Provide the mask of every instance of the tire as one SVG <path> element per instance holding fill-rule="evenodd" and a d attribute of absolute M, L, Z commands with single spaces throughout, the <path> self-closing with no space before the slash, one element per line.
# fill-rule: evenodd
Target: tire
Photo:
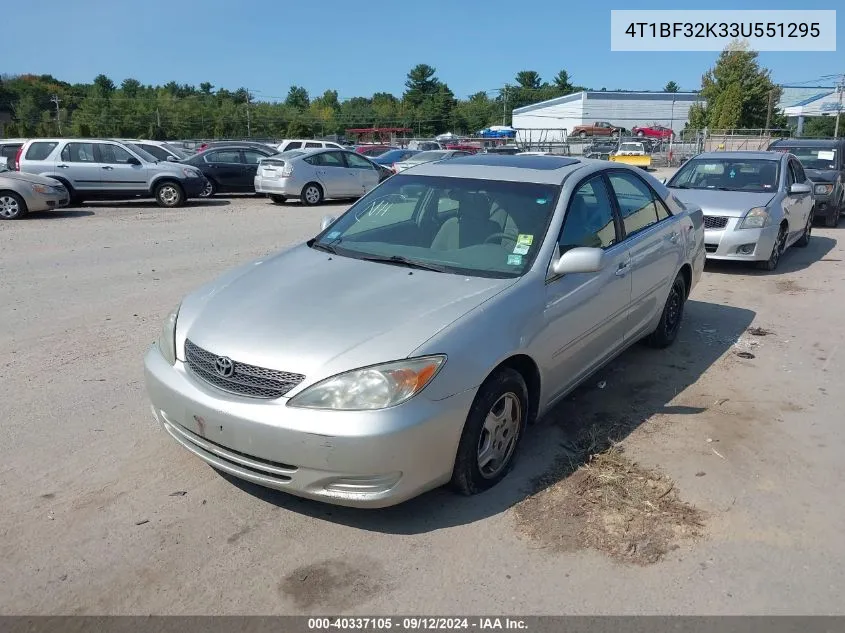
<path fill-rule="evenodd" d="M 794 244 L 798 247 L 804 248 L 808 246 L 810 242 L 811 233 L 814 220 L 814 211 L 811 210 L 804 231 L 802 235 Z"/>
<path fill-rule="evenodd" d="M 200 192 L 199 197 L 202 198 L 210 198 L 214 196 L 217 192 L 218 187 L 215 182 L 211 179 L 207 179 L 207 183 L 205 188 Z"/>
<path fill-rule="evenodd" d="M 181 187 L 178 183 L 171 181 L 166 181 L 156 185 L 154 195 L 159 206 L 165 208 L 175 208 L 184 205 L 185 199 L 185 194 Z"/>
<path fill-rule="evenodd" d="M 270 194 L 270 196 L 269 196 L 273 203 L 278 204 L 285 204 L 286 200 L 285 196 L 274 194 Z"/>
<path fill-rule="evenodd" d="M 654 348 L 660 349 L 668 347 L 674 342 L 680 329 L 683 318 L 684 309 L 687 293 L 686 283 L 682 274 L 680 272 L 673 282 L 657 327 L 645 340 L 646 344 Z"/>
<path fill-rule="evenodd" d="M 502 368 L 490 376 L 479 389 L 466 420 L 456 455 L 451 484 L 456 491 L 467 496 L 479 493 L 491 488 L 504 478 L 512 467 L 525 427 L 528 410 L 528 391 L 522 375 L 510 368 Z M 505 417 L 494 417 L 496 412 Z"/>
<path fill-rule="evenodd" d="M 776 270 L 784 250 L 784 246 L 786 242 L 787 231 L 782 225 L 779 232 L 779 233 L 768 260 L 756 262 L 757 268 L 771 272 Z"/>
<path fill-rule="evenodd" d="M 581 131 L 578 136 L 582 139 L 584 139 L 588 136 L 587 135 L 585 131 Z"/>
<path fill-rule="evenodd" d="M 0 192 L 0 220 L 13 220 L 22 218 L 28 211 L 25 201 L 16 193 L 10 191 L 6 192 Z"/>
<path fill-rule="evenodd" d="M 301 200 L 304 205 L 309 206 L 316 206 L 322 203 L 324 194 L 322 189 L 319 184 L 312 182 L 304 186 L 301 193 Z"/>
<path fill-rule="evenodd" d="M 841 212 L 841 208 L 837 208 L 836 213 L 828 214 L 825 218 L 824 226 L 828 228 L 834 228 L 838 226 L 839 221 Z"/>
<path fill-rule="evenodd" d="M 78 206 L 84 203 L 84 199 L 79 196 L 78 192 L 76 192 L 69 182 L 61 178 L 52 177 L 57 180 L 67 189 L 69 201 L 67 206 Z"/>

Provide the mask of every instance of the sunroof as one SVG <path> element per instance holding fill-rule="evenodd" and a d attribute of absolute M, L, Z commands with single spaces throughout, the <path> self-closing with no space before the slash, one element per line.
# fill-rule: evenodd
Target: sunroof
<path fill-rule="evenodd" d="M 478 165 L 543 170 L 553 170 L 579 163 L 577 159 L 561 156 L 524 155 L 476 154 L 474 155 L 456 157 L 448 160 L 445 164 Z"/>

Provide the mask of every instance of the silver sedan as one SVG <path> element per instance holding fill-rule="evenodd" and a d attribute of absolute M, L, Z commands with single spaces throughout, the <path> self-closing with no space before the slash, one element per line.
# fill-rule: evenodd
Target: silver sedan
<path fill-rule="evenodd" d="M 0 220 L 10 220 L 22 218 L 26 213 L 56 209 L 66 206 L 70 200 L 68 191 L 61 183 L 51 178 L 9 170 L 5 164 L 0 164 Z"/>
<path fill-rule="evenodd" d="M 244 265 L 186 296 L 165 320 L 159 340 L 145 354 L 145 377 L 154 415 L 176 442 L 214 467 L 248 481 L 301 496 L 349 506 L 390 506 L 446 483 L 467 495 L 495 486 L 509 471 L 527 426 L 608 361 L 641 338 L 658 347 L 670 346 L 679 332 L 686 298 L 700 277 L 704 264 L 704 234 L 701 210 L 678 202 L 661 183 L 641 170 L 605 162 L 556 157 L 476 155 L 422 165 L 387 179 L 337 219 L 325 218 L 319 235 L 300 245 Z"/>
<path fill-rule="evenodd" d="M 706 258 L 752 262 L 770 272 L 776 269 L 784 251 L 793 244 L 803 248 L 808 245 L 812 230 L 814 205 L 812 186 L 797 158 L 787 153 L 758 151 L 754 152 L 716 152 L 700 154 L 683 165 L 666 186 L 683 202 L 700 206 L 704 212 Z"/>

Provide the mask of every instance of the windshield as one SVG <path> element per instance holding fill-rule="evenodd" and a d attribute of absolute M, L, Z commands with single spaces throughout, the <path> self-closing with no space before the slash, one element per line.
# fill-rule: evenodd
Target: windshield
<path fill-rule="evenodd" d="M 392 177 L 357 202 L 310 245 L 314 248 L 332 249 L 342 256 L 364 259 L 368 257 L 401 258 L 456 274 L 503 278 L 520 276 L 529 269 L 541 245 L 556 204 L 560 187 L 555 185 L 445 177 L 416 176 L 400 174 Z"/>
<path fill-rule="evenodd" d="M 412 160 L 416 162 L 421 162 L 432 161 L 441 159 L 450 155 L 450 152 L 446 150 L 441 150 L 439 151 L 428 151 L 422 152 L 411 157 L 409 160 Z"/>
<path fill-rule="evenodd" d="M 622 143 L 619 150 L 626 151 L 638 151 L 643 150 L 644 146 L 640 143 Z"/>
<path fill-rule="evenodd" d="M 374 161 L 380 164 L 384 164 L 394 162 L 404 156 L 410 158 L 417 153 L 410 150 L 390 150 L 374 159 Z"/>
<path fill-rule="evenodd" d="M 778 189 L 779 161 L 756 159 L 702 158 L 687 161 L 666 186 L 670 187 L 694 189 L 714 189 L 734 191 L 761 192 L 774 192 Z"/>
<path fill-rule="evenodd" d="M 791 153 L 797 157 L 804 167 L 808 169 L 827 170 L 832 170 L 836 169 L 837 159 L 837 152 L 836 148 L 812 147 L 778 147 L 777 150 Z"/>
<path fill-rule="evenodd" d="M 127 145 L 139 156 L 145 161 L 153 163 L 160 162 L 159 159 L 153 156 L 145 150 L 139 145 L 135 143 L 128 143 Z"/>
<path fill-rule="evenodd" d="M 164 143 L 163 146 L 174 154 L 181 159 L 189 158 L 192 155 L 183 149 L 177 146 L 168 143 Z"/>

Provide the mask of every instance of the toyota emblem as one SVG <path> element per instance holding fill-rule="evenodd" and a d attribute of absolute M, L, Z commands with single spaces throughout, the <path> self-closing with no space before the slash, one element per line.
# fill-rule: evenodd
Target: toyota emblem
<path fill-rule="evenodd" d="M 218 375 L 225 378 L 231 377 L 234 372 L 234 362 L 228 357 L 223 356 L 217 358 L 215 362 L 215 368 Z"/>

